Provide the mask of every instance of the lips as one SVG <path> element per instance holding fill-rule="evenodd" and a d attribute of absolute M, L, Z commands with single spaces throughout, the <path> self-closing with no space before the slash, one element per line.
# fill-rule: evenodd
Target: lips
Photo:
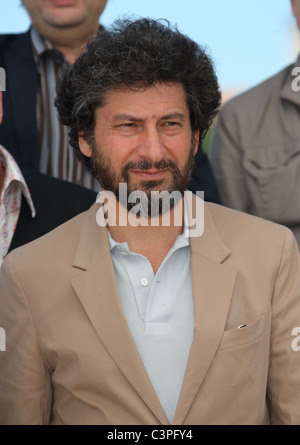
<path fill-rule="evenodd" d="M 159 179 L 169 170 L 167 169 L 162 169 L 158 170 L 131 170 L 131 172 L 143 179 L 152 180 Z"/>
<path fill-rule="evenodd" d="M 54 6 L 60 7 L 67 6 L 72 6 L 76 4 L 77 2 L 77 0 L 49 0 L 53 5 Z"/>

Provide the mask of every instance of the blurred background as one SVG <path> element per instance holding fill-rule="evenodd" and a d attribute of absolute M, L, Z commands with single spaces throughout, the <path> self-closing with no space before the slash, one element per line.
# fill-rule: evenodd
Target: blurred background
<path fill-rule="evenodd" d="M 207 49 L 213 60 L 223 95 L 223 101 L 253 86 L 274 74 L 287 65 L 295 61 L 299 48 L 300 39 L 296 24 L 291 12 L 290 0 L 142 0 L 109 0 L 101 18 L 101 23 L 106 26 L 110 24 L 116 19 L 124 16 L 131 17 L 147 16 L 153 18 L 165 18 Z M 20 0 L 0 0 L 0 33 L 17 33 L 27 30 L 29 26 L 29 20 Z"/>
<path fill-rule="evenodd" d="M 291 13 L 289 0 L 142 0 L 109 0 L 101 19 L 102 25 L 110 25 L 116 18 L 124 16 L 147 16 L 153 18 L 167 18 L 172 24 L 176 24 L 180 30 L 207 48 L 213 59 L 225 100 L 229 97 L 254 85 L 275 73 L 288 64 L 294 61 L 299 50 L 299 35 Z M 0 0 L 0 33 L 19 32 L 26 31 L 29 25 L 29 20 L 20 0 Z"/>

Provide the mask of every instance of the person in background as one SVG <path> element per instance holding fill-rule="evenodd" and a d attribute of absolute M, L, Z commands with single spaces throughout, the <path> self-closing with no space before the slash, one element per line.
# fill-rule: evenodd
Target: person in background
<path fill-rule="evenodd" d="M 54 106 L 55 86 L 60 74 L 64 68 L 74 61 L 88 40 L 104 27 L 99 22 L 108 0 L 29 0 L 23 0 L 23 4 L 31 20 L 31 27 L 27 32 L 19 34 L 0 35 L 0 66 L 7 71 L 7 93 L 4 99 L 5 117 L 0 132 L 0 140 L 7 148 L 22 169 L 38 171 L 61 179 L 80 184 L 98 191 L 100 185 L 84 168 L 73 155 L 73 151 L 68 142 L 67 128 L 60 123 Z M 197 151 L 195 168 L 191 180 L 190 189 L 195 192 L 203 190 L 206 201 L 220 202 L 220 197 L 208 158 L 201 148 Z"/>
<path fill-rule="evenodd" d="M 54 103 L 56 82 L 64 68 L 73 62 L 89 39 L 95 35 L 101 27 L 99 20 L 108 0 L 71 0 L 67 1 L 51 0 L 23 0 L 22 2 L 31 20 L 31 27 L 26 33 L 0 35 L 0 66 L 5 69 L 7 82 L 4 103 L 5 116 L 0 131 L 0 141 L 9 150 L 21 169 L 36 171 L 98 190 L 98 185 L 77 161 L 69 147 L 67 129 L 59 123 Z"/>
<path fill-rule="evenodd" d="M 300 56 L 296 63 L 286 67 L 282 71 L 251 89 L 227 102 L 222 108 L 220 113 L 212 140 L 209 156 L 223 205 L 267 219 L 288 226 L 293 232 L 300 247 L 300 124 Z M 300 0 L 290 0 L 293 14 L 300 30 Z"/>
<path fill-rule="evenodd" d="M 210 59 L 199 45 L 162 20 L 141 19 L 136 21 L 119 21 L 109 29 L 102 31 L 68 70 L 59 84 L 56 104 L 62 122 L 70 128 L 70 143 L 85 166 L 100 182 L 101 192 L 95 204 L 87 211 L 37 240 L 11 252 L 4 261 L 0 273 L 0 326 L 6 335 L 5 351 L 0 352 L 0 424 L 96 424 L 100 425 L 300 424 L 300 361 L 298 333 L 300 306 L 300 260 L 296 242 L 290 229 L 204 200 L 187 190 L 197 148 L 219 109 L 221 97 L 217 80 Z"/>
<path fill-rule="evenodd" d="M 0 144 L 0 265 L 8 253 L 15 248 L 27 243 L 41 236 L 80 213 L 88 209 L 96 201 L 96 192 L 77 185 L 36 172 L 22 172 L 10 153 Z M 0 127 L 3 116 L 2 92 L 0 87 Z"/>

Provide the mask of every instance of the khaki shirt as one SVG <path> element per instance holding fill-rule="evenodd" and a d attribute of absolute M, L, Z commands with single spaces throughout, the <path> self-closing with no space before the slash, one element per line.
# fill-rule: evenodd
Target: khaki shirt
<path fill-rule="evenodd" d="M 300 247 L 300 88 L 299 68 L 298 74 L 293 69 L 300 66 L 300 56 L 296 64 L 287 67 L 277 74 L 255 87 L 229 101 L 222 107 L 214 133 L 209 156 L 219 189 L 222 201 L 224 205 L 286 225 L 292 230 Z"/>

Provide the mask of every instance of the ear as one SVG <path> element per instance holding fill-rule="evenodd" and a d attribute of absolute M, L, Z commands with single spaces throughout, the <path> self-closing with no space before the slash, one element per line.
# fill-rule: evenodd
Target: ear
<path fill-rule="evenodd" d="M 89 144 L 87 142 L 82 136 L 79 136 L 78 140 L 79 142 L 79 146 L 80 150 L 84 156 L 89 157 L 93 156 L 92 155 L 92 151 Z"/>
<path fill-rule="evenodd" d="M 198 150 L 199 144 L 199 140 L 200 134 L 199 130 L 196 130 L 194 133 L 193 139 L 194 141 L 194 156 L 195 156 Z"/>

